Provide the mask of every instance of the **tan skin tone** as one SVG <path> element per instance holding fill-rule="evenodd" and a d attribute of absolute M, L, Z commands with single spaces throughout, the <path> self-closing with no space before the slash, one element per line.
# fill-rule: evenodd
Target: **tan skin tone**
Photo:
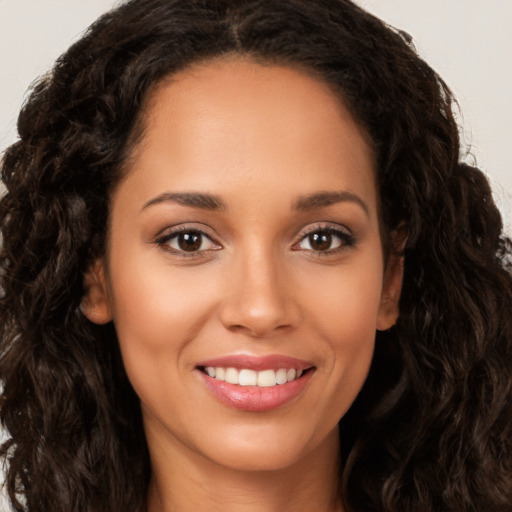
<path fill-rule="evenodd" d="M 140 399 L 153 472 L 148 501 L 150 512 L 191 511 L 253 512 L 319 511 L 332 512 L 342 510 L 337 494 L 339 446 L 337 424 L 352 403 L 365 381 L 374 349 L 375 330 L 390 328 L 397 319 L 401 277 L 399 261 L 391 256 L 385 268 L 379 226 L 373 155 L 364 134 L 326 84 L 300 71 L 234 57 L 202 63 L 179 73 L 156 88 L 148 106 L 144 139 L 135 150 L 127 175 L 112 196 L 108 253 L 87 274 L 84 313 L 95 323 L 114 321 L 127 373 Z M 298 395 L 281 407 L 256 412 L 237 409 L 219 401 L 205 385 L 198 362 L 233 355 L 261 356 L 278 354 L 310 362 L 310 377 Z M 186 244 L 192 235 L 197 243 Z"/>

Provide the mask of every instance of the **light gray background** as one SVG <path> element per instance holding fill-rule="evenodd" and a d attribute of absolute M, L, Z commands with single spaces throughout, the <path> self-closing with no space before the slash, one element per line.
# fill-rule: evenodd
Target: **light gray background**
<path fill-rule="evenodd" d="M 404 29 L 414 37 L 417 50 L 443 77 L 455 93 L 463 113 L 464 139 L 479 165 L 490 177 L 496 199 L 505 218 L 508 233 L 512 235 L 512 174 L 509 154 L 512 143 L 512 32 L 512 0 L 355 0 L 361 5 L 398 28 Z M 0 0 L 0 152 L 16 139 L 16 117 L 27 89 L 34 78 L 48 70 L 54 61 L 83 31 L 97 16 L 118 3 L 114 0 Z"/>

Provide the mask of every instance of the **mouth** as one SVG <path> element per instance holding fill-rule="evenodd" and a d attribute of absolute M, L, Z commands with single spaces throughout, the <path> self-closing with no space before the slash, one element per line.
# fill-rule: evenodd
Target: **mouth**
<path fill-rule="evenodd" d="M 216 380 L 240 386 L 251 386 L 263 388 L 278 386 L 292 382 L 300 378 L 304 372 L 309 372 L 312 368 L 304 369 L 287 368 L 271 369 L 267 369 L 259 371 L 246 368 L 239 369 L 231 367 L 213 366 L 205 366 L 198 368 L 204 373 Z"/>
<path fill-rule="evenodd" d="M 305 361 L 285 356 L 276 355 L 260 357 L 245 355 L 234 355 L 201 362 L 196 367 L 207 389 L 220 403 L 236 409 L 253 412 L 262 412 L 272 410 L 293 402 L 302 395 L 316 369 L 314 365 Z"/>

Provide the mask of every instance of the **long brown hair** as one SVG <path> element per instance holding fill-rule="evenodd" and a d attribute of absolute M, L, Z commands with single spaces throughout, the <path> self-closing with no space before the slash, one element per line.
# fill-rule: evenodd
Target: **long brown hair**
<path fill-rule="evenodd" d="M 7 466 L 7 490 L 17 512 L 92 512 L 144 510 L 151 468 L 143 431 L 139 402 L 124 373 L 113 325 L 93 326 L 80 312 L 84 271 L 104 250 L 110 193 L 123 176 L 123 165 L 141 134 L 144 99 L 161 79 L 199 60 L 236 53 L 262 61 L 298 67 L 322 77 L 337 92 L 369 136 L 375 151 L 384 235 L 404 231 L 404 280 L 398 324 L 391 331 L 377 334 L 377 348 L 368 381 L 340 425 L 342 440 L 341 492 L 348 512 L 403 511 L 503 512 L 512 510 L 512 313 L 511 242 L 501 234 L 502 225 L 487 180 L 479 170 L 460 162 L 458 130 L 452 114 L 453 96 L 443 81 L 414 51 L 408 38 L 347 0 L 132 0 L 100 18 L 57 62 L 53 70 L 35 84 L 18 120 L 20 140 L 5 151 L 1 174 L 7 190 L 0 203 L 0 223 L 3 245 L 0 255 L 0 378 L 3 382 L 0 418 L 11 437 L 0 449 Z"/>

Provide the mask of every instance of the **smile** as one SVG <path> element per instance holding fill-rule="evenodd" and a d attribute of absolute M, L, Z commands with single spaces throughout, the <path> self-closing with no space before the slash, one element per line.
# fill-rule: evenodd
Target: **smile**
<path fill-rule="evenodd" d="M 298 399 L 308 387 L 311 379 L 317 367 L 311 362 L 282 355 L 257 356 L 245 354 L 239 354 L 220 357 L 199 362 L 196 368 L 201 379 L 206 388 L 217 401 L 232 408 L 250 412 L 260 412 L 269 411 L 286 405 Z"/>
<path fill-rule="evenodd" d="M 301 377 L 303 370 L 291 368 L 268 369 L 260 371 L 256 371 L 251 369 L 242 369 L 207 366 L 203 370 L 208 376 L 217 380 L 241 386 L 254 386 L 262 388 L 268 387 L 272 387 L 292 382 Z"/>

